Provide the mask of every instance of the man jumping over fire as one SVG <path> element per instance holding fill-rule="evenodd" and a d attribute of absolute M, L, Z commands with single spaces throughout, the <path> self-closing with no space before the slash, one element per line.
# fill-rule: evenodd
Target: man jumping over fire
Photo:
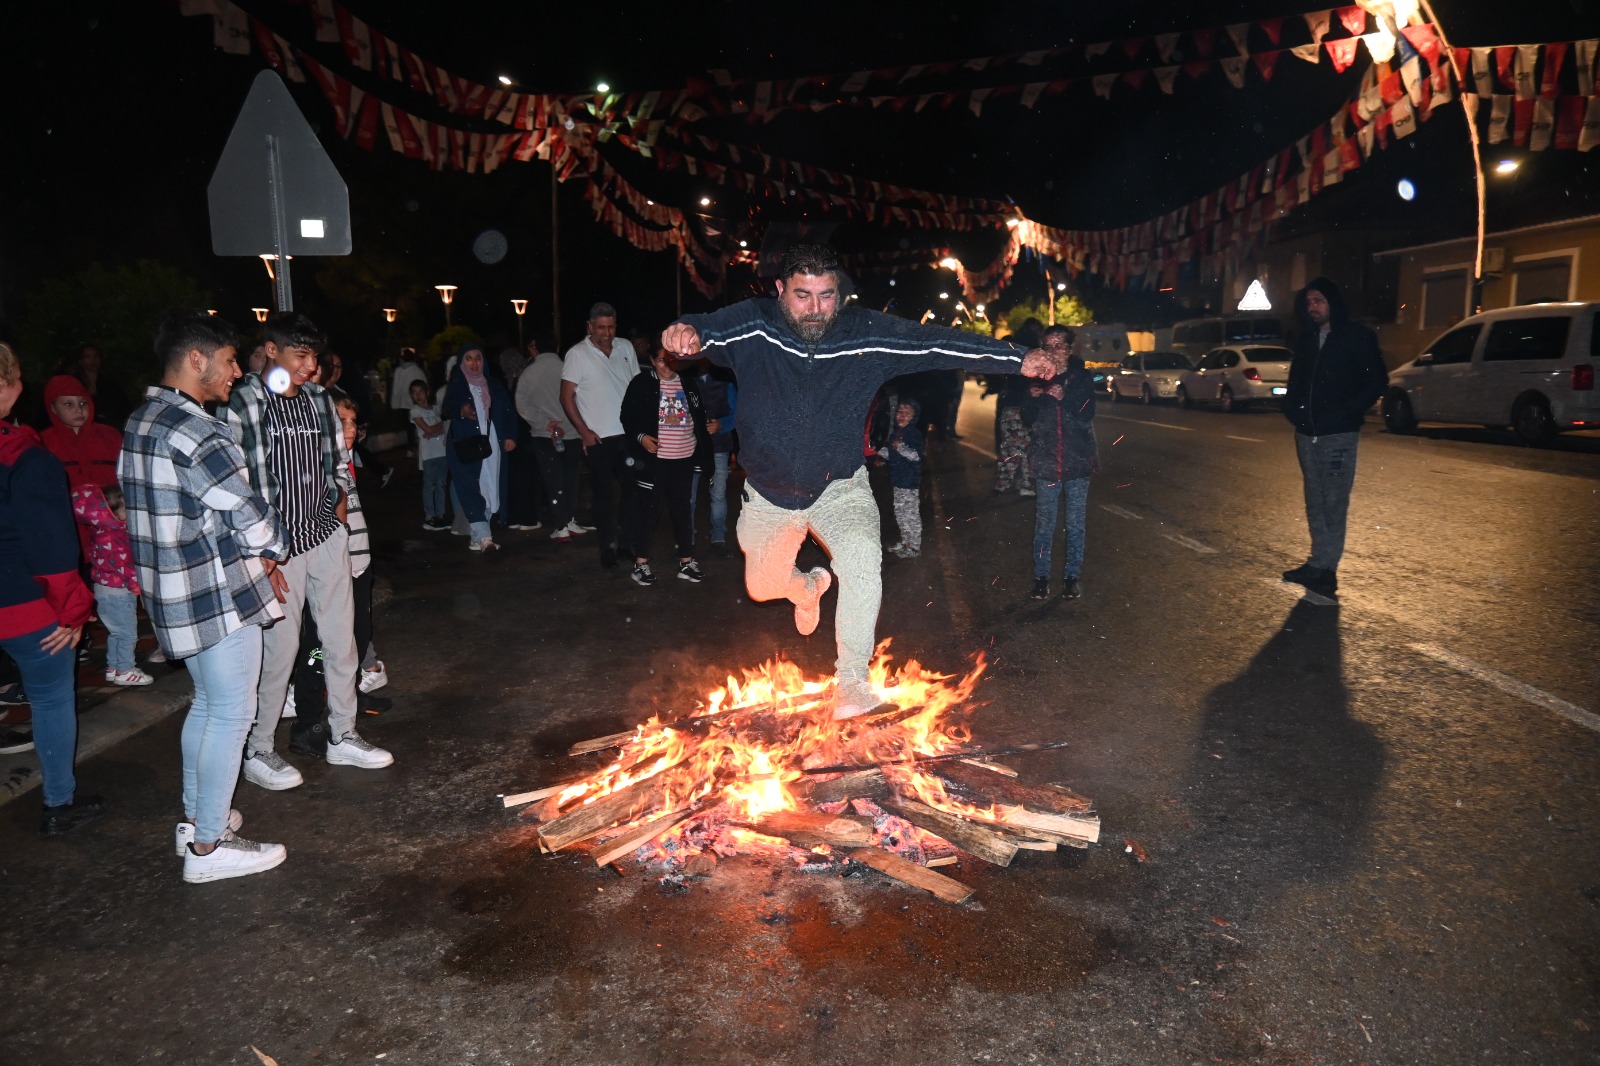
<path fill-rule="evenodd" d="M 1041 349 L 1024 352 L 1013 345 L 950 328 L 921 325 L 847 304 L 841 290 L 844 278 L 836 252 L 824 245 L 798 244 L 784 254 L 774 299 L 750 299 L 712 313 L 685 316 L 662 332 L 662 346 L 683 358 L 701 354 L 738 375 L 740 462 L 747 474 L 736 532 L 746 559 L 746 586 L 753 600 L 786 598 L 794 603 L 797 631 L 808 636 L 818 625 L 821 599 L 834 578 L 823 566 L 803 573 L 793 565 L 806 536 L 814 536 L 828 554 L 841 583 L 835 617 L 837 649 L 835 719 L 865 714 L 880 703 L 867 680 L 882 592 L 879 514 L 864 462 L 862 438 L 869 407 L 879 388 L 894 376 L 941 369 L 1050 378 L 1061 371 Z"/>

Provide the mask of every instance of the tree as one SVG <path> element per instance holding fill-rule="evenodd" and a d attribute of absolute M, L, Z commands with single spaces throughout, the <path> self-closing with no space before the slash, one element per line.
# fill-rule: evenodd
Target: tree
<path fill-rule="evenodd" d="M 131 399 L 160 375 L 152 344 L 156 325 L 169 308 L 209 308 L 213 297 L 192 278 L 178 270 L 156 261 L 142 260 L 129 265 L 109 268 L 96 263 L 74 274 L 44 282 L 24 299 L 19 326 L 20 355 L 25 378 L 37 384 L 62 362 L 75 357 L 80 346 L 91 343 L 100 348 L 103 359 L 101 388 Z"/>
<path fill-rule="evenodd" d="M 1031 302 L 1019 304 L 1002 313 L 1001 321 L 1005 330 L 1013 334 L 1031 317 L 1048 326 L 1051 321 L 1049 308 L 1044 300 L 1036 300 Z M 1054 302 L 1054 323 L 1062 325 L 1086 325 L 1094 322 L 1094 314 L 1080 300 L 1066 293 L 1058 293 Z"/>

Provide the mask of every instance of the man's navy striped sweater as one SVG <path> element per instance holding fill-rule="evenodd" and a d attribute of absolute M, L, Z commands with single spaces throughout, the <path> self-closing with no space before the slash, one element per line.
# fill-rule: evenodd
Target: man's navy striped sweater
<path fill-rule="evenodd" d="M 864 464 L 863 434 L 867 415 L 877 390 L 892 377 L 929 370 L 958 369 L 987 374 L 1018 374 L 1025 351 L 1018 346 L 950 328 L 923 325 L 855 306 L 844 307 L 822 339 L 810 345 L 792 331 L 775 298 L 750 299 L 709 314 L 688 315 L 679 320 L 698 331 L 703 355 L 737 375 L 739 460 L 751 485 L 769 502 L 788 509 L 808 508 L 832 481 L 853 476 Z"/>

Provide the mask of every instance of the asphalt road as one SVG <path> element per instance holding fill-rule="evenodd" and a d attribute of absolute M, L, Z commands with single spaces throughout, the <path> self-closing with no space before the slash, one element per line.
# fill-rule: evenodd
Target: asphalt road
<path fill-rule="evenodd" d="M 397 707 L 362 728 L 399 761 L 378 773 L 307 764 L 304 788 L 273 794 L 240 784 L 246 836 L 287 843 L 289 862 L 266 876 L 185 886 L 170 844 L 178 787 L 177 715 L 86 762 L 80 780 L 113 798 L 115 813 L 63 842 L 39 841 L 30 800 L 0 810 L 0 872 L 9 891 L 0 936 L 0 1063 L 257 1063 L 252 1044 L 282 1063 L 790 1063 L 919 1062 L 1600 1063 L 1600 616 L 1594 603 L 1600 462 L 1590 441 L 1539 452 L 1465 432 L 1393 439 L 1370 425 L 1363 440 L 1339 604 L 1311 603 L 1275 580 L 1307 547 L 1290 431 L 1279 416 L 1103 405 L 1082 600 L 1029 601 L 1032 503 L 992 492 L 990 409 L 969 391 L 961 441 L 939 449 L 924 472 L 926 545 L 920 560 L 887 559 L 880 634 L 931 666 L 955 671 L 978 649 L 992 657 L 975 726 L 979 742 L 1070 740 L 1071 747 L 1016 760 L 1028 778 L 1063 782 L 1099 801 L 1103 844 L 1083 854 L 1025 853 L 1007 870 L 967 860 L 949 871 L 978 891 L 957 908 L 881 878 L 806 877 L 757 860 L 732 859 L 685 892 L 536 850 L 531 829 L 496 798 L 568 775 L 565 747 L 706 691 L 728 671 L 779 651 L 820 672 L 832 662 L 831 599 L 816 637 L 798 638 L 787 610 L 746 603 L 737 561 L 706 560 L 708 581 L 641 588 L 596 566 L 594 549 L 508 533 L 503 552 L 472 556 L 461 539 L 417 530 L 414 472 L 368 499 L 387 588 L 377 630 Z"/>

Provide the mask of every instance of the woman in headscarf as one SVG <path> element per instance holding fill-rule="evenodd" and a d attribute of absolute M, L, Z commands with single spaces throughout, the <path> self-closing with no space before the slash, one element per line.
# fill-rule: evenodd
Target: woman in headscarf
<path fill-rule="evenodd" d="M 441 415 L 450 419 L 448 459 L 451 476 L 462 508 L 470 526 L 470 549 L 479 552 L 498 548 L 491 536 L 490 518 L 502 510 L 508 495 L 507 468 L 502 455 L 516 448 L 517 418 L 512 398 L 497 376 L 485 374 L 485 356 L 481 345 L 471 341 L 461 348 L 458 361 L 447 386 Z"/>

